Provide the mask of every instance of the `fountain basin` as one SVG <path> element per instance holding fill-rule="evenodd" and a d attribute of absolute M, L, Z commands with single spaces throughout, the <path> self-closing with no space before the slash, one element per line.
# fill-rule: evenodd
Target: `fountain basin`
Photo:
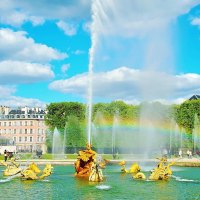
<path fill-rule="evenodd" d="M 22 181 L 18 178 L 5 182 L 0 181 L 2 194 L 5 194 L 7 199 L 30 199 L 33 197 L 39 199 L 78 199 L 124 199 L 122 198 L 131 199 L 162 199 L 166 196 L 168 200 L 177 199 L 198 199 L 199 195 L 200 179 L 200 168 L 180 167 L 172 167 L 174 176 L 167 181 L 152 181 L 134 180 L 130 174 L 123 175 L 119 172 L 120 166 L 118 165 L 108 165 L 103 172 L 107 179 L 102 183 L 92 183 L 87 180 L 75 178 L 73 174 L 74 172 L 74 167 L 70 165 L 68 166 L 54 166 L 54 173 L 45 180 L 33 181 Z M 95 187 L 103 184 L 111 188 L 108 190 L 100 190 Z M 0 179 L 5 181 L 1 172 Z M 0 171 L 4 169 L 4 167 L 0 167 Z M 144 172 L 148 175 L 150 172 Z"/>

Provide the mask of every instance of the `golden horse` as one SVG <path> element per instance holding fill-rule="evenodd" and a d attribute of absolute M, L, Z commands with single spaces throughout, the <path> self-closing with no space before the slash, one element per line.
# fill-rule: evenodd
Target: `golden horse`
<path fill-rule="evenodd" d="M 146 179 L 146 175 L 145 177 L 144 173 L 140 172 L 141 170 L 140 166 L 136 163 L 132 164 L 129 170 L 127 170 L 125 164 L 126 166 L 126 162 L 124 161 L 122 161 L 118 164 L 122 166 L 121 168 L 121 172 L 125 173 L 129 173 L 133 175 L 131 176 L 135 179 Z"/>
<path fill-rule="evenodd" d="M 43 170 L 41 175 L 39 177 L 38 174 L 42 172 L 41 171 L 35 163 L 31 163 L 25 170 L 21 171 L 21 175 L 22 179 L 29 180 L 33 180 L 42 179 L 46 177 L 51 175 L 52 174 L 52 170 L 54 168 L 50 165 L 52 164 L 46 164 L 45 168 Z"/>
<path fill-rule="evenodd" d="M 17 174 L 21 172 L 22 170 L 19 165 L 15 160 L 14 158 L 10 158 L 12 159 L 8 162 L 1 161 L 1 164 L 5 166 L 7 168 L 3 171 L 3 175 L 6 176 L 12 176 Z"/>
<path fill-rule="evenodd" d="M 172 174 L 172 169 L 171 171 L 170 166 L 172 166 L 175 162 L 168 163 L 166 158 L 163 158 L 159 159 L 160 161 L 157 166 L 157 167 L 153 169 L 151 174 L 149 178 L 151 180 L 167 180 Z"/>

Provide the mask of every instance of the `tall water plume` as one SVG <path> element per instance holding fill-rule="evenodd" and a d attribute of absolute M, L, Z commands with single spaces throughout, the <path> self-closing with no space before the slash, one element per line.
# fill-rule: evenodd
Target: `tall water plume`
<path fill-rule="evenodd" d="M 111 135 L 109 129 L 108 131 L 106 125 L 105 127 L 106 122 L 103 114 L 101 113 L 103 112 L 98 111 L 95 116 L 94 118 L 93 127 L 92 125 L 93 146 L 95 146 L 97 150 L 98 153 L 104 153 L 108 150 L 105 149 L 109 148 L 109 143 L 110 145 L 111 141 L 109 136 Z"/>
<path fill-rule="evenodd" d="M 65 145 L 62 137 L 60 133 L 57 128 L 55 128 L 53 134 L 52 149 L 52 153 L 53 159 L 64 159 L 64 147 Z"/>
<path fill-rule="evenodd" d="M 113 119 L 112 132 L 112 153 L 113 155 L 117 153 L 116 150 L 116 137 L 119 130 L 119 111 L 116 111 Z"/>
<path fill-rule="evenodd" d="M 89 89 L 88 112 L 88 142 L 90 143 L 91 132 L 92 106 L 93 96 L 100 96 L 107 100 L 107 95 L 113 100 L 120 99 L 133 101 L 135 97 L 140 101 L 146 101 L 151 102 L 157 100 L 169 100 L 173 91 L 173 78 L 171 75 L 174 66 L 173 49 L 173 23 L 178 16 L 189 11 L 195 3 L 187 3 L 183 1 L 174 2 L 173 0 L 164 1 L 160 0 L 153 0 L 150 2 L 143 0 L 93 0 L 92 5 L 91 41 L 89 68 Z M 158 116 L 155 109 L 152 114 L 148 112 L 151 110 L 151 104 L 143 106 L 141 110 L 141 117 L 140 121 L 141 129 L 140 134 L 145 130 L 141 128 L 146 125 L 151 128 L 146 130 L 146 141 L 144 137 L 143 146 L 153 146 L 152 144 L 160 145 L 161 138 L 157 137 L 157 126 L 161 126 L 165 112 L 161 111 Z M 126 71 L 121 75 L 117 70 L 110 74 L 105 80 L 104 86 L 115 78 L 115 83 L 118 85 L 101 88 L 101 84 L 97 84 L 93 79 L 93 73 L 94 69 L 98 72 L 107 72 L 122 66 L 126 66 Z M 131 70 L 136 72 L 134 77 L 128 90 L 123 83 L 130 79 L 129 74 L 131 68 L 138 70 Z M 152 137 L 156 135 L 156 139 Z"/>
<path fill-rule="evenodd" d="M 92 1 L 92 16 L 91 33 L 91 47 L 89 51 L 89 64 L 88 81 L 88 108 L 87 112 L 88 120 L 87 126 L 88 138 L 88 144 L 91 144 L 91 138 L 92 120 L 92 113 L 93 95 L 93 76 L 94 58 L 97 45 L 97 39 L 98 41 L 97 34 L 96 25 L 97 21 L 97 17 L 96 12 L 98 8 L 97 7 L 97 1 Z"/>

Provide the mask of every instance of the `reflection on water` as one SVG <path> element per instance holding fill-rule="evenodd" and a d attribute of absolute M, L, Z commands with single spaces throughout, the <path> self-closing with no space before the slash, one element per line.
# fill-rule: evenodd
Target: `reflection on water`
<path fill-rule="evenodd" d="M 70 199 L 81 200 L 122 199 L 140 199 L 144 200 L 149 199 L 153 200 L 156 199 L 166 200 L 183 199 L 198 199 L 200 194 L 199 190 L 200 184 L 200 168 L 187 168 L 173 167 L 174 173 L 172 177 L 167 181 L 150 181 L 134 180 L 130 174 L 122 175 L 120 172 L 120 166 L 115 165 L 111 166 L 107 166 L 104 172 L 106 175 L 106 181 L 102 183 L 90 183 L 85 179 L 74 177 L 74 170 L 73 166 L 54 166 L 54 174 L 46 179 L 37 181 L 22 181 L 18 178 L 13 179 L 0 185 L 1 196 L 0 199 L 16 199 L 14 200 L 23 199 L 53 199 L 66 200 Z M 146 170 L 145 174 L 148 178 L 150 172 Z M 5 180 L 1 173 L 0 180 Z M 4 169 L 1 166 L 0 169 Z"/>

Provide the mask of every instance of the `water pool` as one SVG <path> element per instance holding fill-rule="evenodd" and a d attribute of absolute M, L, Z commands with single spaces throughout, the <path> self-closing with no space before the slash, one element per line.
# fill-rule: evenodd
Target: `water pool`
<path fill-rule="evenodd" d="M 167 181 L 149 181 L 133 180 L 130 174 L 124 175 L 120 174 L 120 166 L 112 165 L 106 167 L 106 168 L 103 172 L 107 179 L 102 183 L 90 183 L 86 180 L 73 177 L 74 170 L 73 166 L 54 166 L 54 172 L 51 176 L 44 180 L 36 181 L 23 181 L 18 178 L 15 178 L 11 180 L 3 177 L 1 173 L 0 178 L 0 199 L 30 200 L 35 199 L 41 200 L 42 199 L 51 199 L 62 200 L 62 199 L 90 200 L 113 199 L 118 200 L 122 199 L 155 200 L 160 199 L 158 200 L 193 199 L 191 200 L 200 199 L 200 168 L 182 167 L 173 167 L 173 176 Z M 144 173 L 148 176 L 150 174 L 148 170 Z M 4 167 L 0 167 L 1 172 Z"/>

